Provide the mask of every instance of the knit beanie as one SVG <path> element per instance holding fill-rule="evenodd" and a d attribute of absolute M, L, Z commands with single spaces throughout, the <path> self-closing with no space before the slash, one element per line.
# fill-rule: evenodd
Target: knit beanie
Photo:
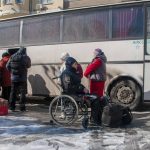
<path fill-rule="evenodd" d="M 8 52 L 4 52 L 2 55 L 2 58 L 6 56 L 9 56 L 9 53 Z"/>
<path fill-rule="evenodd" d="M 64 51 L 61 55 L 60 59 L 64 61 L 66 61 L 67 58 L 70 57 L 69 53 L 65 52 Z"/>
<path fill-rule="evenodd" d="M 77 62 L 73 57 L 69 57 L 66 59 L 66 63 L 65 64 L 69 66 L 71 66 L 76 62 Z"/>

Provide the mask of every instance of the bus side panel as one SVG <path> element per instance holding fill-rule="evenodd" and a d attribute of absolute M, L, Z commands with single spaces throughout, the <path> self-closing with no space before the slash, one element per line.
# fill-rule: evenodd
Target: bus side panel
<path fill-rule="evenodd" d="M 59 90 L 60 90 L 57 84 L 57 80 L 52 81 L 52 78 L 59 75 L 60 60 L 60 56 L 62 52 L 67 52 L 81 63 L 84 70 L 93 57 L 92 53 L 94 49 L 99 47 L 103 50 L 106 55 L 108 60 L 107 71 L 108 79 L 106 83 L 109 84 L 109 82 L 112 78 L 121 74 L 125 74 L 130 75 L 136 78 L 137 78 L 143 82 L 143 47 L 142 40 L 130 40 L 126 41 L 115 41 L 103 42 L 83 43 L 65 44 L 57 45 L 53 45 L 37 46 L 27 47 L 27 52 L 28 54 L 31 58 L 32 62 L 32 66 L 29 72 L 28 80 L 29 86 L 28 88 L 29 94 L 38 95 L 55 95 L 59 94 Z M 83 78 L 83 84 L 87 87 L 89 87 L 89 83 L 87 79 Z"/>

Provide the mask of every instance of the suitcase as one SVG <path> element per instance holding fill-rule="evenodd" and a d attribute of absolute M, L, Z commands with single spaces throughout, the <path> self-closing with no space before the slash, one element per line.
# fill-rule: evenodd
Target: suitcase
<path fill-rule="evenodd" d="M 8 101 L 2 98 L 0 98 L 0 116 L 8 115 Z"/>

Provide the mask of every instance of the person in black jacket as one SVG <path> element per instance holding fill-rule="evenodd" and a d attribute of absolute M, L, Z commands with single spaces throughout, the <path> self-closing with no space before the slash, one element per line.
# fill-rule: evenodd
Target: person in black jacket
<path fill-rule="evenodd" d="M 20 98 L 20 111 L 26 111 L 25 102 L 26 104 L 26 98 L 27 74 L 27 70 L 31 65 L 31 61 L 29 57 L 26 53 L 26 48 L 22 47 L 16 52 L 16 53 L 12 55 L 6 66 L 7 68 L 11 73 L 11 79 L 12 83 L 10 97 L 9 101 L 10 103 L 10 108 L 13 112 L 14 111 L 16 106 L 15 105 L 17 97 L 17 93 L 19 90 Z"/>
<path fill-rule="evenodd" d="M 81 94 L 86 93 L 88 92 L 85 87 L 81 84 L 81 77 L 78 75 L 76 70 L 77 70 L 78 65 L 77 61 L 73 58 L 72 57 L 68 57 L 66 60 L 66 64 L 65 62 L 66 68 L 62 73 L 60 77 L 61 81 L 61 85 L 63 89 L 63 93 L 70 95 L 77 94 Z"/>

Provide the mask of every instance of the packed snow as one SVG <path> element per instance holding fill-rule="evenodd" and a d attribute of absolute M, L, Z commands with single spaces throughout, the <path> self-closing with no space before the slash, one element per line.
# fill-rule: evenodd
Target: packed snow
<path fill-rule="evenodd" d="M 134 129 L 132 125 L 126 128 L 111 129 L 109 128 L 90 128 L 87 130 L 82 129 L 82 127 L 73 127 L 66 128 L 55 126 L 42 124 L 35 118 L 23 116 L 15 116 L 11 115 L 7 116 L 0 116 L 0 150 L 13 150 L 11 149 L 20 150 L 133 150 L 131 149 L 137 150 L 141 149 L 146 150 L 150 149 L 150 130 L 144 130 L 140 128 L 134 127 Z M 150 124 L 148 121 L 147 124 Z"/>

